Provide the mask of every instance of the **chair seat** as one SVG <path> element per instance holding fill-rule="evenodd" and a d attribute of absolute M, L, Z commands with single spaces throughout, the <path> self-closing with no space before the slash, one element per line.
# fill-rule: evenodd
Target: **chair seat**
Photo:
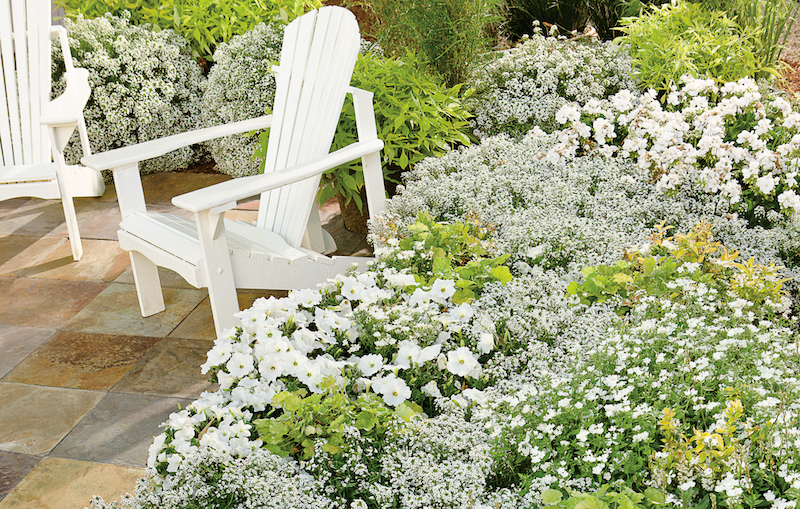
<path fill-rule="evenodd" d="M 57 163 L 39 163 L 41 164 L 0 166 L 0 184 L 9 184 L 38 182 L 56 182 Z"/>
<path fill-rule="evenodd" d="M 200 266 L 202 254 L 197 228 L 194 219 L 167 214 L 143 212 L 131 214 L 120 223 L 120 230 L 152 245 L 196 267 Z M 269 261 L 291 265 L 300 260 L 309 259 L 309 253 L 292 247 L 279 235 L 271 231 L 262 229 L 247 223 L 225 219 L 225 227 L 229 249 L 232 255 L 241 256 L 256 253 L 266 256 Z"/>

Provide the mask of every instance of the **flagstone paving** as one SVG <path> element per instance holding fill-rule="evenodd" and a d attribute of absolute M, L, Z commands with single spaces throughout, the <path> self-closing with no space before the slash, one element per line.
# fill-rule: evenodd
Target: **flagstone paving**
<path fill-rule="evenodd" d="M 196 290 L 171 270 L 159 269 L 167 310 L 151 317 L 141 318 L 127 254 L 119 248 L 115 233 L 120 219 L 114 186 L 110 185 L 102 198 L 77 198 L 76 206 L 85 255 L 78 262 L 73 261 L 60 202 L 51 200 L 19 199 L 0 202 L 0 509 L 78 509 L 88 506 L 93 494 L 110 501 L 134 490 L 136 480 L 143 475 L 150 444 L 169 414 L 197 398 L 203 391 L 216 389 L 199 370 L 216 336 L 206 289 Z M 230 179 L 220 174 L 175 172 L 146 175 L 142 181 L 149 209 L 188 216 L 192 215 L 169 204 L 171 196 Z M 365 236 L 345 231 L 334 200 L 321 207 L 321 222 L 336 240 L 341 255 L 370 255 Z M 242 203 L 225 215 L 233 220 L 256 221 L 258 199 Z M 239 290 L 239 308 L 247 308 L 259 297 L 287 295 L 285 291 Z"/>

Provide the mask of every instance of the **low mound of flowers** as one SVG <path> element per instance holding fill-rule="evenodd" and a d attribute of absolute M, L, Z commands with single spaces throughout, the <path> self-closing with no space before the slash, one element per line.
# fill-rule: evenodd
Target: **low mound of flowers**
<path fill-rule="evenodd" d="M 435 508 L 630 507 L 795 507 L 800 491 L 800 347 L 794 305 L 796 267 L 782 267 L 800 243 L 796 215 L 779 215 L 768 230 L 737 215 L 727 197 L 704 191 L 703 182 L 688 180 L 668 193 L 651 183 L 651 171 L 630 158 L 613 158 L 589 149 L 584 157 L 547 157 L 563 144 L 564 133 L 535 130 L 519 141 L 500 136 L 419 164 L 371 230 L 378 259 L 367 272 L 343 274 L 314 289 L 296 290 L 283 299 L 263 299 L 238 315 L 241 324 L 217 340 L 203 368 L 220 386 L 172 415 L 151 449 L 148 472 L 133 496 L 115 505 L 144 508 L 233 507 Z"/>

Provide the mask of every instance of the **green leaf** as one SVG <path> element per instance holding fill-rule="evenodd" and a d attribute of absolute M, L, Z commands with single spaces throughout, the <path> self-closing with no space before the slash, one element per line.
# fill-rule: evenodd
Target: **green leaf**
<path fill-rule="evenodd" d="M 513 277 L 508 267 L 504 266 L 500 266 L 492 269 L 491 274 L 494 278 L 498 280 L 504 285 L 513 279 Z"/>
<path fill-rule="evenodd" d="M 548 505 L 556 505 L 561 501 L 563 497 L 561 492 L 557 490 L 552 489 L 548 489 L 542 493 L 541 498 L 543 504 Z"/>

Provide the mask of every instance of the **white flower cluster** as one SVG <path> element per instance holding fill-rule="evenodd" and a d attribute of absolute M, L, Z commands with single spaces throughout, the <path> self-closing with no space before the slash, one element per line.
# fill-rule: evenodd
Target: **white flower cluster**
<path fill-rule="evenodd" d="M 129 13 L 124 10 L 121 17 L 108 15 L 93 19 L 86 19 L 80 16 L 74 21 L 66 20 L 74 66 L 88 69 L 92 94 L 84 111 L 88 136 L 93 152 L 99 152 L 175 134 L 196 128 L 199 123 L 200 103 L 205 83 L 197 62 L 190 56 L 187 41 L 170 30 L 155 31 L 128 23 Z M 169 170 L 186 167 L 193 157 L 192 149 L 185 148 L 142 163 L 142 172 Z M 53 44 L 53 95 L 61 94 L 66 86 L 63 59 L 59 45 Z M 69 164 L 76 164 L 82 155 L 77 130 L 64 152 Z"/>
<path fill-rule="evenodd" d="M 603 43 L 593 39 L 577 41 L 535 34 L 514 48 L 506 51 L 476 72 L 471 85 L 477 90 L 470 107 L 475 113 L 476 133 L 481 139 L 501 132 L 521 136 L 536 125 L 548 131 L 558 128 L 554 120 L 555 113 L 567 102 L 585 103 L 591 99 L 600 99 L 624 89 L 635 89 L 632 64 L 627 53 L 611 43 Z"/>
<path fill-rule="evenodd" d="M 377 393 L 389 407 L 397 407 L 411 398 L 412 389 L 419 389 L 427 398 L 442 399 L 445 382 L 460 386 L 482 377 L 482 367 L 477 358 L 494 350 L 492 335 L 470 325 L 477 312 L 467 303 L 456 305 L 451 301 L 456 289 L 453 280 L 436 279 L 430 287 L 421 287 L 411 275 L 387 269 L 382 273 L 368 272 L 357 276 L 339 275 L 320 290 L 295 290 L 286 298 L 258 299 L 250 309 L 237 313 L 242 325 L 216 340 L 202 369 L 203 373 L 213 372 L 219 384 L 219 391 L 204 394 L 184 410 L 172 414 L 167 424 L 170 434 L 160 436 L 150 448 L 149 466 L 166 465 L 167 472 L 176 472 L 184 458 L 204 447 L 245 456 L 262 446 L 249 424 L 256 414 L 265 410 L 276 393 L 286 390 L 286 381 L 290 379 L 313 392 L 322 393 L 321 383 L 331 376 L 342 389 L 348 381 L 346 370 L 357 370 L 356 388 Z M 463 406 L 482 399 L 480 391 L 473 389 L 453 397 L 451 405 Z M 483 331 L 473 343 L 461 333 L 473 330 Z M 422 371 L 429 375 L 424 387 L 415 381 Z M 464 339 L 470 346 L 461 346 Z"/>
<path fill-rule="evenodd" d="M 245 458 L 231 451 L 221 451 L 211 448 L 204 448 L 188 454 L 180 470 L 170 477 L 162 478 L 152 469 L 148 469 L 146 477 L 137 481 L 135 497 L 129 496 L 123 497 L 120 501 L 107 504 L 99 496 L 93 499 L 91 508 L 126 509 L 184 509 L 190 507 L 226 507 L 272 509 L 291 507 L 299 509 L 320 509 L 334 506 L 321 483 L 300 469 L 296 462 L 281 458 L 259 448 Z"/>
<path fill-rule="evenodd" d="M 208 127 L 256 117 L 269 113 L 273 105 L 275 90 L 275 81 L 271 67 L 279 62 L 283 35 L 283 25 L 279 23 L 266 24 L 262 23 L 244 34 L 235 36 L 226 43 L 220 43 L 214 53 L 214 65 L 209 73 L 207 88 L 202 100 L 202 120 Z M 208 143 L 218 171 L 237 177 L 256 174 L 260 171 L 260 160 L 254 159 L 254 154 L 260 142 L 257 134 L 245 133 L 213 140 Z"/>
<path fill-rule="evenodd" d="M 568 281 L 582 278 L 580 270 L 587 265 L 612 264 L 625 248 L 642 243 L 650 234 L 649 227 L 664 220 L 679 231 L 687 231 L 704 219 L 714 225 L 714 236 L 726 245 L 738 246 L 742 258 L 755 257 L 763 263 L 781 264 L 780 252 L 798 247 L 800 221 L 791 220 L 769 230 L 748 227 L 748 222 L 730 211 L 728 200 L 720 195 L 703 193 L 701 183 L 688 182 L 668 196 L 658 192 L 650 182 L 647 173 L 640 171 L 630 159 L 600 157 L 596 154 L 553 162 L 544 157 L 558 144 L 558 133 L 547 135 L 535 129 L 519 142 L 502 136 L 490 138 L 475 146 L 423 161 L 408 174 L 403 192 L 391 200 L 383 217 L 373 222 L 372 239 L 378 247 L 394 235 L 398 224 L 412 224 L 419 213 L 426 212 L 436 219 L 464 221 L 467 217 L 478 217 L 483 223 L 496 225 L 494 240 L 497 251 L 511 255 L 511 265 L 517 274 L 524 274 L 538 267 Z"/>
<path fill-rule="evenodd" d="M 682 80 L 684 86 L 669 93 L 664 108 L 652 90 L 638 97 L 624 90 L 603 101 L 595 99 L 583 105 L 566 103 L 557 114 L 557 120 L 567 127 L 559 133 L 559 143 L 548 152 L 547 159 L 557 164 L 588 152 L 594 152 L 606 157 L 620 157 L 635 161 L 640 169 L 649 172 L 656 180 L 656 189 L 671 192 L 688 181 L 700 182 L 704 192 L 725 197 L 738 210 L 745 201 L 742 212 L 751 213 L 754 207 L 747 202 L 754 202 L 764 209 L 790 213 L 800 212 L 800 196 L 798 192 L 798 176 L 800 172 L 800 113 L 793 112 L 791 105 L 782 97 L 763 97 L 756 82 L 749 78 L 718 87 L 713 79 L 702 80 L 685 76 Z"/>

